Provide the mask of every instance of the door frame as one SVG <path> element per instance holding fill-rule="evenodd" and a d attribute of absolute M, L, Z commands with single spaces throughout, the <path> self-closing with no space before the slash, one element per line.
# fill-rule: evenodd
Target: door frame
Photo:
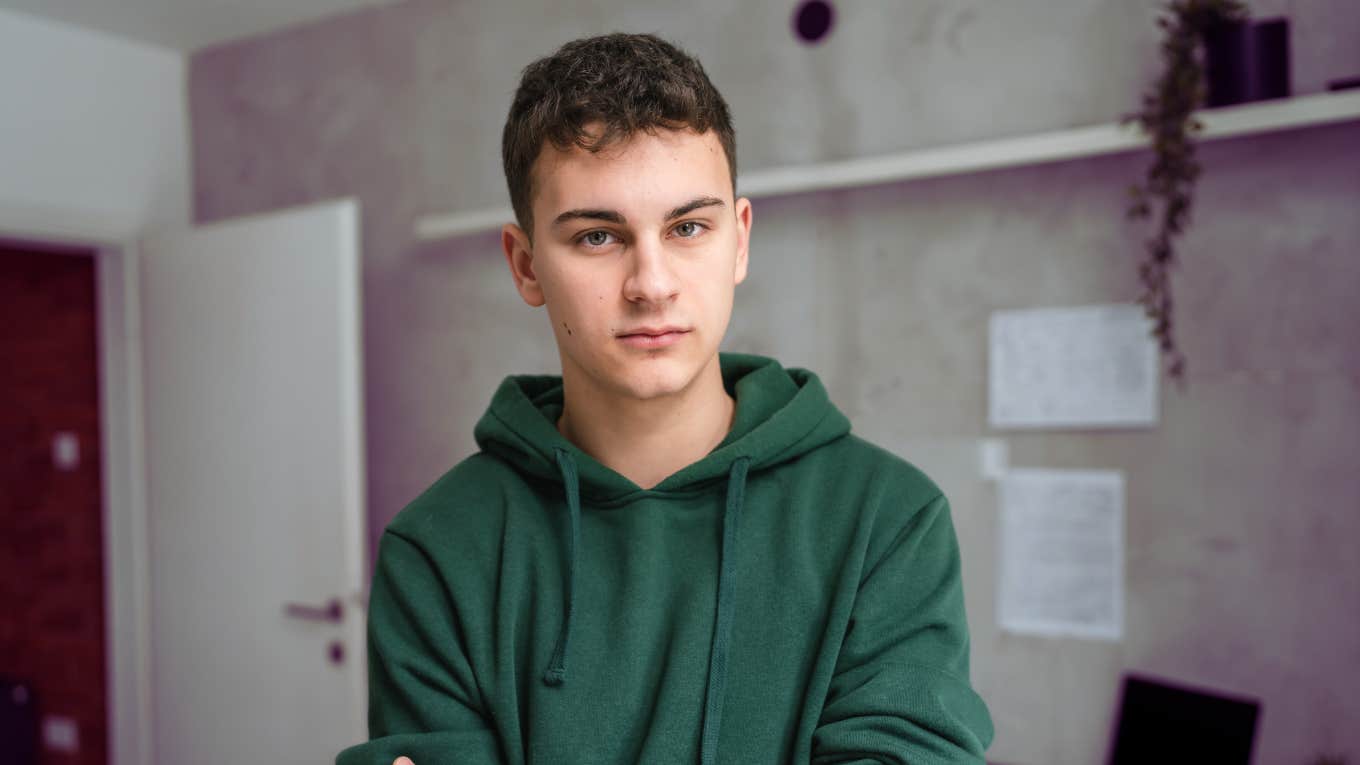
<path fill-rule="evenodd" d="M 153 765 L 153 718 L 151 709 L 146 490 L 138 254 L 139 226 L 118 216 L 85 210 L 27 205 L 0 199 L 0 237 L 49 245 L 73 245 L 92 249 L 95 254 L 97 335 L 102 466 L 101 495 L 104 582 L 107 745 L 111 765 Z"/>

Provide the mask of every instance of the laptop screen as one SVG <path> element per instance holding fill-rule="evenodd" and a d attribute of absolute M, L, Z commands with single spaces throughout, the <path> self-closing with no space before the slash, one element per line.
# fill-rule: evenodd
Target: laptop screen
<path fill-rule="evenodd" d="M 1231 697 L 1214 692 L 1172 685 L 1158 680 L 1130 675 L 1125 677 L 1117 724 L 1111 746 L 1109 765 L 1139 765 L 1180 762 L 1202 765 L 1249 765 L 1260 704 L 1257 700 Z"/>

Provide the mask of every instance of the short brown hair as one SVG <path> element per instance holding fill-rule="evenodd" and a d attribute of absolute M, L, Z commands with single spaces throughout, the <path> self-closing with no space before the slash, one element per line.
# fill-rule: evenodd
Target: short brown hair
<path fill-rule="evenodd" d="M 502 159 L 514 213 L 521 227 L 532 237 L 532 167 L 546 140 L 564 152 L 574 145 L 595 153 L 642 130 L 651 133 L 660 128 L 715 132 L 725 152 L 735 195 L 736 172 L 735 135 L 727 105 L 707 76 L 698 60 L 655 35 L 616 33 L 568 42 L 553 54 L 526 66 L 503 129 Z M 599 135 L 587 134 L 585 126 L 597 122 L 604 123 Z"/>

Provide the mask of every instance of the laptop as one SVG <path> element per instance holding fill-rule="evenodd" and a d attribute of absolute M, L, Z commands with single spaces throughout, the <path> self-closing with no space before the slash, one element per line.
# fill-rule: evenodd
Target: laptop
<path fill-rule="evenodd" d="M 1258 700 L 1233 696 L 1209 690 L 1192 688 L 1146 676 L 1125 675 L 1116 725 L 1110 747 L 1109 765 L 1173 765 L 1180 763 L 1199 765 L 1250 765 L 1260 705 Z"/>

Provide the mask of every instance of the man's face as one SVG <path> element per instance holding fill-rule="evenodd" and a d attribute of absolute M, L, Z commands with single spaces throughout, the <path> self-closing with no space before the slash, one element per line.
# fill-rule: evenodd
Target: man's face
<path fill-rule="evenodd" d="M 730 319 L 735 285 L 745 279 L 751 216 L 749 200 L 734 200 L 726 157 L 716 134 L 663 130 L 651 135 L 643 131 L 596 154 L 575 147 L 564 153 L 547 143 L 534 164 L 533 244 L 518 226 L 506 225 L 502 243 L 521 297 L 532 306 L 546 305 L 561 357 L 565 377 L 600 394 L 646 399 L 683 392 L 709 364 L 715 364 L 718 347 Z"/>

